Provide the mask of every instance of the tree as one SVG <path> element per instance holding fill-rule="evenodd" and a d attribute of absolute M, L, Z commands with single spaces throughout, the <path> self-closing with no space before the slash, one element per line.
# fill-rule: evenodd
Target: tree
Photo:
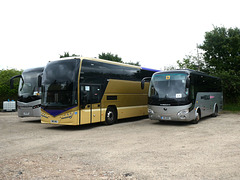
<path fill-rule="evenodd" d="M 205 72 L 217 76 L 221 78 L 223 83 L 223 87 L 224 97 L 227 102 L 235 103 L 239 103 L 240 97 L 240 29 L 236 28 L 231 28 L 227 29 L 224 27 L 216 27 L 211 31 L 205 33 L 205 39 L 202 45 L 198 46 L 204 51 L 203 57 L 205 62 L 206 68 Z"/>
<path fill-rule="evenodd" d="M 139 61 L 135 63 L 130 61 L 131 62 L 123 62 L 121 57 L 118 57 L 118 55 L 115 55 L 111 53 L 101 53 L 103 54 L 99 54 L 98 57 L 98 58 L 112 61 L 123 63 L 137 66 L 140 66 L 140 62 Z"/>
<path fill-rule="evenodd" d="M 136 63 L 129 61 L 131 62 L 125 62 L 125 64 L 133 65 L 137 66 L 141 66 L 139 61 L 136 62 Z"/>
<path fill-rule="evenodd" d="M 60 58 L 71 57 L 78 57 L 79 55 L 74 54 L 70 55 L 69 52 L 64 52 L 64 55 L 60 55 Z"/>
<path fill-rule="evenodd" d="M 15 81 L 14 85 L 14 89 L 10 89 L 10 80 L 12 76 L 18 75 L 22 73 L 22 71 L 17 70 L 13 69 L 9 69 L 7 70 L 0 70 L 0 107 L 1 109 L 3 105 L 3 101 L 10 100 L 14 100 L 16 101 L 18 97 L 18 87 L 19 81 Z"/>
<path fill-rule="evenodd" d="M 179 67 L 179 69 L 190 69 L 194 70 L 203 71 L 205 70 L 205 64 L 202 58 L 202 55 L 201 58 L 198 54 L 198 56 L 189 55 L 186 55 L 185 59 L 184 57 L 182 61 L 178 60 L 177 63 Z"/>
<path fill-rule="evenodd" d="M 111 53 L 101 53 L 103 54 L 99 54 L 98 56 L 101 60 L 102 59 L 118 62 L 123 63 L 122 58 L 120 57 L 117 56 L 119 55 L 115 55 Z"/>
<path fill-rule="evenodd" d="M 202 45 L 198 46 L 205 52 L 204 55 L 204 59 L 207 67 L 210 73 L 214 73 L 218 72 L 233 70 L 233 75 L 240 75 L 240 29 L 236 28 L 231 28 L 227 29 L 224 27 L 214 27 L 213 31 L 207 32 L 205 34 L 205 39 Z"/>

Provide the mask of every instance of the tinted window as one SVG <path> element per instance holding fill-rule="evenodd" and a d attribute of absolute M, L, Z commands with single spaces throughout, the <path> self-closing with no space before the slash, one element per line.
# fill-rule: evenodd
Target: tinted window
<path fill-rule="evenodd" d="M 109 79 L 129 80 L 130 81 L 140 81 L 145 77 L 151 77 L 154 72 L 150 72 L 146 70 L 142 70 L 138 68 L 131 67 L 100 62 L 89 60 L 83 60 L 82 62 L 80 80 L 80 90 L 81 104 L 83 108 L 86 104 L 100 102 L 100 101 L 107 86 L 108 80 Z"/>
<path fill-rule="evenodd" d="M 150 76 L 154 73 L 153 72 L 149 73 L 147 71 L 136 68 L 129 67 L 118 65 L 105 63 L 87 60 L 83 60 L 82 64 L 81 73 L 81 83 L 98 83 L 102 84 L 103 83 L 108 79 L 118 79 L 123 80 L 140 81 L 143 77 Z"/>
<path fill-rule="evenodd" d="M 196 92 L 220 92 L 222 91 L 221 84 L 221 80 L 217 78 L 208 76 L 197 75 L 199 76 L 194 76 L 194 83 L 196 90 Z"/>
<path fill-rule="evenodd" d="M 24 71 L 22 75 L 23 80 L 21 79 L 20 78 L 19 91 L 19 96 L 27 97 L 37 95 L 35 94 L 39 92 L 38 83 L 38 75 L 43 71 L 39 70 L 41 71 L 35 70 L 37 71 L 31 70 L 33 71 Z"/>
<path fill-rule="evenodd" d="M 188 97 L 189 93 L 189 88 L 186 87 L 186 83 L 188 75 L 184 73 L 159 73 L 161 74 L 156 74 L 152 77 L 149 90 L 149 104 L 154 105 L 168 104 L 169 105 L 184 105 L 189 103 Z"/>
<path fill-rule="evenodd" d="M 28 102 L 30 102 L 41 98 L 40 94 L 41 90 L 42 89 L 38 87 L 38 76 L 43 72 L 43 68 L 34 68 L 32 69 L 28 69 L 23 72 L 22 77 L 21 79 L 20 77 L 19 90 L 18 88 L 19 101 Z"/>
<path fill-rule="evenodd" d="M 81 73 L 81 78 L 80 82 L 83 83 L 98 83 L 102 84 L 103 83 L 110 77 L 114 78 L 119 79 L 122 73 L 123 73 L 123 69 L 113 66 L 110 64 L 106 64 L 98 62 L 93 61 L 83 60 L 82 64 Z"/>
<path fill-rule="evenodd" d="M 63 60 L 50 62 L 46 67 L 43 73 L 42 86 L 42 105 L 45 109 L 49 107 L 69 107 L 77 105 L 77 92 L 79 65 L 80 60 L 78 59 L 72 59 L 70 60 Z"/>
<path fill-rule="evenodd" d="M 155 71 L 149 71 L 141 69 L 139 74 L 137 74 L 137 78 L 140 80 L 141 80 L 145 77 L 152 77 L 153 73 L 157 72 Z"/>
<path fill-rule="evenodd" d="M 68 60 L 54 61 L 49 63 L 46 67 L 44 71 L 43 82 L 43 84 L 50 84 L 56 82 L 68 82 L 77 81 L 78 77 L 79 60 L 71 59 L 73 60 Z"/>

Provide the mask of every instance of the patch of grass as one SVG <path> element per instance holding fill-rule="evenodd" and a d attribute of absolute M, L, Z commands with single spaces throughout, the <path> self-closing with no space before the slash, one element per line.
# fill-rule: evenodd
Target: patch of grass
<path fill-rule="evenodd" d="M 225 111 L 238 112 L 240 112 L 240 104 L 224 104 L 223 109 Z"/>

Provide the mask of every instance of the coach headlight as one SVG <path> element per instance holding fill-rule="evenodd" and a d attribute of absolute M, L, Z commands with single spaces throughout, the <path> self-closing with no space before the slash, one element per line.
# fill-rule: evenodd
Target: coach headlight
<path fill-rule="evenodd" d="M 155 112 L 151 109 L 148 109 L 148 113 L 149 115 L 153 115 L 154 113 Z"/>
<path fill-rule="evenodd" d="M 185 109 L 187 110 L 182 110 L 177 113 L 178 117 L 181 119 L 186 119 L 187 117 L 188 112 L 189 114 L 189 109 Z"/>

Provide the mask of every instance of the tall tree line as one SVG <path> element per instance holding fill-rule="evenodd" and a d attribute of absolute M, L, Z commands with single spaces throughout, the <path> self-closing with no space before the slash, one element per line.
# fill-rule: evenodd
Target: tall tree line
<path fill-rule="evenodd" d="M 240 104 L 240 29 L 236 28 L 214 27 L 213 30 L 205 33 L 205 39 L 203 43 L 197 46 L 203 52 L 196 55 L 188 55 L 182 60 L 178 60 L 177 63 L 180 69 L 188 68 L 202 71 L 207 73 L 221 78 L 223 87 L 224 97 L 224 101 L 228 103 L 233 103 Z M 0 70 L 0 109 L 3 105 L 3 101 L 10 99 L 11 100 L 17 100 L 18 83 L 16 80 L 15 84 L 14 89 L 10 89 L 9 81 L 11 77 L 21 74 L 23 72 L 20 70 L 11 69 L 7 70 Z M 103 53 L 98 55 L 98 58 L 129 64 L 140 66 L 139 62 L 134 63 L 132 62 L 123 62 L 121 57 L 118 56 L 111 53 Z M 72 54 L 71 56 L 68 52 L 64 52 L 64 55 L 60 55 L 60 58 L 67 57 L 75 57 L 80 55 Z"/>

